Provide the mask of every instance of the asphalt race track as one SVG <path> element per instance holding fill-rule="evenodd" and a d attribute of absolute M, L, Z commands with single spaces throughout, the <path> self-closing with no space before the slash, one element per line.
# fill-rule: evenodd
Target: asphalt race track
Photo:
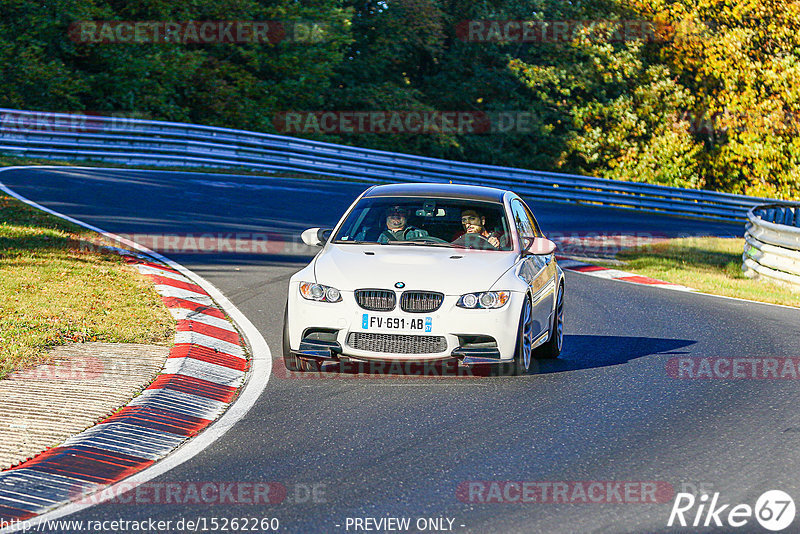
<path fill-rule="evenodd" d="M 800 357 L 800 311 L 623 283 L 567 272 L 565 348 L 559 361 L 541 363 L 539 373 L 522 377 L 463 378 L 357 377 L 310 379 L 281 378 L 280 344 L 288 277 L 310 258 L 276 252 L 163 252 L 216 285 L 263 333 L 275 357 L 273 374 L 257 405 L 232 430 L 199 455 L 153 482 L 279 482 L 288 489 L 287 499 L 276 505 L 135 504 L 105 503 L 67 517 L 80 520 L 277 517 L 281 532 L 356 532 L 347 519 L 371 517 L 450 518 L 454 532 L 656 532 L 676 530 L 666 527 L 674 495 L 658 503 L 463 503 L 456 491 L 470 481 L 635 481 L 665 484 L 676 492 L 702 486 L 720 494 L 721 502 L 753 504 L 765 490 L 780 489 L 800 499 L 800 381 L 771 379 L 691 380 L 669 377 L 667 360 L 678 357 Z M 266 232 L 296 238 L 305 227 L 333 225 L 365 184 L 163 172 L 62 169 L 4 171 L 0 181 L 16 192 L 47 207 L 115 233 L 141 235 Z M 545 233 L 569 232 L 742 235 L 743 224 L 726 225 L 610 209 L 531 201 L 531 205 Z M 760 531 L 754 520 L 743 531 Z M 703 528 L 676 529 L 696 533 Z M 316 486 L 316 500 L 307 492 Z"/>

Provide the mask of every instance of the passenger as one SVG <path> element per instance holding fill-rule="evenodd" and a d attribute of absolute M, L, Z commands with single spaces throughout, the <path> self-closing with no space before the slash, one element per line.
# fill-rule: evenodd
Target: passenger
<path fill-rule="evenodd" d="M 386 223 L 387 229 L 380 234 L 377 240 L 378 243 L 387 243 L 393 241 L 407 241 L 429 236 L 428 231 L 411 226 L 407 226 L 407 220 L 408 210 L 401 206 L 391 206 L 386 211 Z"/>
<path fill-rule="evenodd" d="M 461 221 L 464 231 L 454 241 L 454 243 L 464 245 L 469 243 L 471 236 L 482 236 L 490 245 L 496 249 L 500 248 L 503 240 L 505 240 L 501 233 L 494 232 L 490 232 L 485 228 L 486 220 L 484 215 L 475 209 L 469 208 L 462 211 Z"/>

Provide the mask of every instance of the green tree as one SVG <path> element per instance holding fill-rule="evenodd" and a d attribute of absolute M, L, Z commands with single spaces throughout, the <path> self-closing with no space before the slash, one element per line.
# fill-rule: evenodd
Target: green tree
<path fill-rule="evenodd" d="M 117 0 L 59 0 L 43 3 L 26 0 L 0 0 L 0 105 L 26 109 L 42 110 L 112 112 L 133 112 L 154 118 L 270 131 L 272 127 L 272 115 L 275 110 L 320 107 L 322 90 L 328 85 L 335 67 L 342 59 L 342 49 L 349 41 L 349 12 L 333 0 L 299 3 L 289 0 L 262 2 L 254 0 L 197 0 L 187 3 L 161 1 L 125 2 Z M 78 43 L 70 33 L 70 24 L 82 21 L 110 21 L 195 21 L 314 21 L 325 29 L 324 36 L 311 42 L 294 42 L 288 39 L 272 44 L 255 43 L 184 44 L 178 43 Z"/>
<path fill-rule="evenodd" d="M 657 0 L 637 6 L 640 12 L 672 28 L 670 44 L 659 49 L 660 56 L 683 85 L 691 90 L 696 99 L 690 114 L 694 121 L 707 124 L 709 128 L 698 133 L 698 140 L 704 141 L 704 151 L 696 158 L 704 181 L 712 188 L 755 195 L 797 197 L 800 192 L 800 142 L 797 135 L 800 98 L 797 81 L 800 77 L 800 5 L 782 0 L 741 0 L 731 1 L 705 0 L 669 2 Z"/>

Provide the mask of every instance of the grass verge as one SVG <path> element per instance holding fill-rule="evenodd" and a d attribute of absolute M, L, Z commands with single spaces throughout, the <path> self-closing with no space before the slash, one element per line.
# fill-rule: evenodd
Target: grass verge
<path fill-rule="evenodd" d="M 622 251 L 617 254 L 616 259 L 623 261 L 625 265 L 612 267 L 638 274 L 691 287 L 703 292 L 791 306 L 800 307 L 800 292 L 783 285 L 763 279 L 753 280 L 745 277 L 741 270 L 744 238 L 689 237 L 669 240 L 660 243 Z"/>
<path fill-rule="evenodd" d="M 160 344 L 170 344 L 174 330 L 174 322 L 150 283 L 115 254 L 100 252 L 97 247 L 84 246 L 89 242 L 98 243 L 98 235 L 33 208 L 0 193 L 0 379 L 14 371 L 44 362 L 47 358 L 46 347 L 73 342 L 93 341 Z"/>

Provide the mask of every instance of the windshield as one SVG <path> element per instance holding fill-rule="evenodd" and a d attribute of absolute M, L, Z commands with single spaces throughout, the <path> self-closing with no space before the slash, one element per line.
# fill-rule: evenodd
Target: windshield
<path fill-rule="evenodd" d="M 512 251 L 509 229 L 502 204 L 467 200 L 417 197 L 375 197 L 362 199 L 350 213 L 333 239 L 334 243 L 368 243 L 397 245 L 441 246 L 446 247 Z"/>

